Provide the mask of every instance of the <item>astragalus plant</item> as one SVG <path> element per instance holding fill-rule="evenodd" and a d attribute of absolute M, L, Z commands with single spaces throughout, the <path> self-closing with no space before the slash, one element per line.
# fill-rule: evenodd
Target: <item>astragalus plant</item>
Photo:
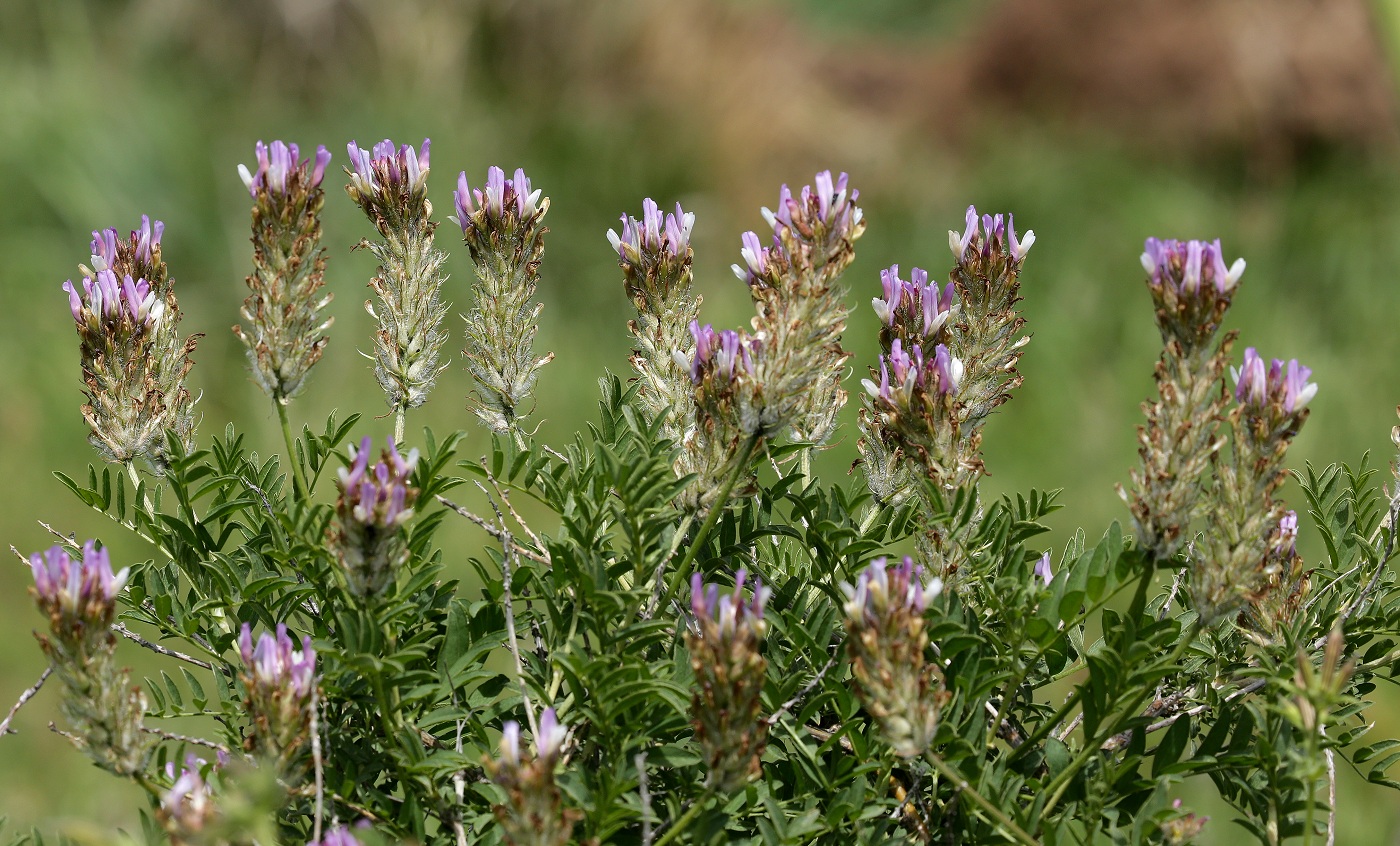
<path fill-rule="evenodd" d="M 703 321 L 691 278 L 693 214 L 648 200 L 607 236 L 636 315 L 616 322 L 636 339 L 625 377 L 601 374 L 600 413 L 584 432 L 548 443 L 528 420 L 553 356 L 536 351 L 537 317 L 556 277 L 542 269 L 549 198 L 523 172 L 491 167 L 478 188 L 461 174 L 453 203 L 467 249 L 455 258 L 435 242 L 428 145 L 349 145 L 348 190 L 375 235 L 321 232 L 329 154 L 275 141 L 242 174 L 252 198 L 252 270 L 240 328 L 253 378 L 280 412 L 286 455 L 263 458 L 235 428 L 197 422 L 184 378 L 191 364 L 157 223 L 129 236 L 98 230 L 81 284 L 67 284 L 92 440 L 106 466 L 58 479 L 147 552 L 115 563 L 105 541 L 65 535 L 31 558 L 38 644 L 49 660 L 57 731 L 100 767 L 146 791 L 141 830 L 96 841 L 193 844 L 423 844 L 1190 843 L 1208 824 L 1177 795 L 1186 780 L 1209 781 L 1260 843 L 1334 842 L 1336 769 L 1353 765 L 1384 785 L 1399 740 L 1372 736 L 1367 696 L 1400 657 L 1400 589 L 1391 570 L 1400 493 L 1379 491 L 1366 464 L 1297 473 L 1302 500 L 1284 502 L 1288 451 L 1317 389 L 1300 363 L 1235 352 L 1228 310 L 1249 284 L 1216 241 L 1147 240 L 1142 269 L 1163 346 L 1139 435 L 1141 465 L 1124 469 L 1127 522 L 1052 549 L 1041 519 L 1056 507 L 1054 492 L 985 497 L 982 439 L 990 414 L 1010 413 L 1029 336 L 1019 290 L 1033 279 L 1032 233 L 972 207 L 948 238 L 947 273 L 893 264 L 876 278 L 844 277 L 867 223 L 845 173 L 781 192 L 762 233 L 744 232 L 734 268 L 755 304 L 749 326 L 721 330 Z M 393 420 L 356 415 L 295 431 L 293 401 L 327 347 L 328 254 L 358 241 L 381 265 L 369 284 L 377 335 L 360 340 Z M 463 365 L 474 380 L 460 432 L 442 436 L 406 424 L 446 366 L 452 301 L 465 312 Z M 852 374 L 846 347 L 851 302 L 870 297 L 882 352 Z M 813 472 L 812 453 L 849 436 L 860 445 L 856 474 L 828 483 Z M 462 519 L 486 531 L 483 548 L 442 547 L 437 530 Z M 136 684 L 121 656 L 144 646 L 168 667 Z M 837 426 L 850 389 L 860 396 L 858 435 Z M 1305 564 L 1296 539 L 1317 534 L 1326 556 Z M 476 285 L 447 279 L 470 254 Z"/>

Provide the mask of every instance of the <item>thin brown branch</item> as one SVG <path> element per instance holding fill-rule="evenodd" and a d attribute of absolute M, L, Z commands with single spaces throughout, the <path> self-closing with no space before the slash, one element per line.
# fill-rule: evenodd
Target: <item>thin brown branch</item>
<path fill-rule="evenodd" d="M 500 540 L 507 535 L 502 528 L 479 516 L 441 495 L 434 497 L 444 506 L 473 522 L 489 534 Z M 550 561 L 526 547 L 520 545 L 512 540 L 512 546 L 516 554 L 537 562 L 548 565 Z"/>
<path fill-rule="evenodd" d="M 53 671 L 52 665 L 45 668 L 38 680 L 30 687 L 23 691 L 3 721 L 0 721 L 0 737 L 13 732 L 10 728 L 11 723 L 18 712 L 27 702 L 35 696 Z"/>
<path fill-rule="evenodd" d="M 512 586 L 512 552 L 515 546 L 508 529 L 505 528 L 505 519 L 499 507 L 488 491 L 478 481 L 477 486 L 487 497 L 501 528 L 503 584 L 503 603 L 507 627 L 508 645 L 514 662 L 517 680 L 530 729 L 534 736 L 539 737 L 537 721 L 529 694 L 519 647 L 519 640 L 514 616 Z"/>
<path fill-rule="evenodd" d="M 832 657 L 816 674 L 811 680 L 790 699 L 782 704 L 767 720 L 770 726 L 775 725 L 782 715 L 787 712 L 800 701 L 818 685 L 829 671 L 837 662 L 837 658 Z"/>
<path fill-rule="evenodd" d="M 203 746 L 223 753 L 228 754 L 228 748 L 218 743 L 200 738 L 171 732 L 155 727 L 143 726 L 141 731 L 168 740 Z"/>
<path fill-rule="evenodd" d="M 319 685 L 313 685 L 310 704 L 310 718 L 311 748 L 313 760 L 315 796 L 314 801 L 313 843 L 320 843 L 324 816 L 324 786 L 323 757 L 320 733 L 320 716 Z"/>
<path fill-rule="evenodd" d="M 120 621 L 111 626 L 112 631 L 152 651 L 165 656 L 175 658 L 210 671 L 214 669 L 211 663 L 193 657 L 149 641 L 129 629 Z"/>

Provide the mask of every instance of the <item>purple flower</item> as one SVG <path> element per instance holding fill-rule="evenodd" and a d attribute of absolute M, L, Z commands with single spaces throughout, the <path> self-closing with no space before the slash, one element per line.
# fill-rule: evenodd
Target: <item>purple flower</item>
<path fill-rule="evenodd" d="M 663 250 L 673 258 L 681 258 L 686 254 L 695 219 L 694 213 L 685 213 L 678 202 L 674 214 L 668 213 L 663 217 L 656 203 L 647 197 L 643 203 L 643 217 L 639 220 L 626 215 L 621 216 L 622 234 L 609 230 L 608 239 L 622 260 L 633 262 L 639 261 L 644 249 L 654 254 Z"/>
<path fill-rule="evenodd" d="M 557 760 L 567 740 L 569 732 L 567 727 L 558 721 L 555 709 L 551 707 L 541 711 L 538 725 L 539 733 L 533 743 L 535 759 L 551 763 Z M 508 720 L 503 725 L 500 746 L 502 763 L 511 768 L 519 768 L 522 762 L 520 738 L 521 728 L 516 720 Z"/>
<path fill-rule="evenodd" d="M 275 139 L 269 146 L 260 141 L 255 143 L 255 154 L 258 165 L 255 173 L 250 173 L 247 167 L 240 164 L 238 168 L 239 174 L 252 197 L 256 198 L 260 188 L 280 197 L 285 197 L 288 189 L 288 182 L 292 173 L 299 171 L 309 190 L 320 185 L 331 154 L 324 146 L 318 146 L 313 165 L 312 160 L 300 160 L 298 146 Z M 356 163 L 356 156 L 352 155 L 352 163 Z M 310 165 L 311 169 L 308 177 L 307 169 Z"/>
<path fill-rule="evenodd" d="M 1273 359 L 1267 369 L 1254 347 L 1246 348 L 1241 368 L 1231 370 L 1236 382 L 1235 398 L 1252 413 L 1263 413 L 1270 404 L 1277 404 L 1285 414 L 1292 414 L 1302 410 L 1317 392 L 1317 385 L 1309 382 L 1311 370 L 1294 359 L 1286 363 L 1279 359 Z"/>
<path fill-rule="evenodd" d="M 1012 262 L 1019 262 L 1025 257 L 1035 240 L 1035 232 L 1028 230 L 1023 239 L 1016 237 L 1013 215 L 1007 214 L 986 214 L 979 216 L 975 207 L 970 205 L 965 214 L 966 227 L 961 235 L 954 230 L 949 231 L 949 246 L 957 261 L 962 262 L 968 250 L 980 236 L 980 242 L 977 246 L 977 254 L 984 257 L 1003 252 Z"/>
<path fill-rule="evenodd" d="M 1047 551 L 1036 563 L 1034 567 L 1034 577 L 1042 581 L 1045 587 L 1049 587 L 1054 578 L 1054 574 L 1051 565 L 1051 554 Z"/>
<path fill-rule="evenodd" d="M 112 268 L 117 258 L 117 245 L 118 231 L 114 226 L 103 230 L 94 230 L 91 245 L 91 259 L 94 268 L 99 271 Z"/>
<path fill-rule="evenodd" d="M 887 565 L 887 557 L 877 558 L 862 572 L 854 586 L 844 583 L 840 587 L 847 597 L 845 608 L 847 615 L 854 619 L 862 619 L 867 622 L 876 623 L 893 611 L 909 611 L 917 615 L 923 613 L 929 600 L 942 592 L 942 580 L 936 577 L 927 584 L 923 583 L 923 568 L 915 564 L 911 557 L 905 556 L 899 565 Z"/>
<path fill-rule="evenodd" d="M 743 597 L 743 588 L 748 575 L 746 570 L 740 569 L 736 574 L 734 591 L 721 597 L 717 584 L 705 585 L 699 572 L 692 575 L 692 612 L 698 618 L 707 618 L 717 623 L 722 637 L 730 637 L 742 626 L 753 628 L 761 635 L 764 629 L 764 608 L 772 591 L 763 585 L 761 580 L 755 579 L 751 598 L 746 602 Z"/>
<path fill-rule="evenodd" d="M 40 605 L 47 610 L 70 620 L 104 620 L 112 614 L 116 597 L 128 581 L 130 567 L 113 574 L 107 548 L 98 549 L 92 540 L 85 542 L 81 559 L 75 560 L 60 546 L 56 545 L 44 552 L 31 555 L 29 560 Z"/>
<path fill-rule="evenodd" d="M 325 833 L 324 838 L 318 842 L 308 842 L 306 846 L 360 846 L 359 842 L 352 834 L 349 828 L 342 826 L 336 826 Z"/>
<path fill-rule="evenodd" d="M 142 225 L 140 230 L 135 253 L 136 260 L 149 265 L 153 259 L 153 248 L 158 246 L 163 233 L 164 223 L 156 220 L 153 230 L 149 216 L 142 215 Z"/>
<path fill-rule="evenodd" d="M 880 356 L 881 381 L 878 386 L 870 379 L 863 380 L 863 385 L 871 396 L 893 405 L 911 402 L 916 388 L 921 388 L 931 384 L 940 397 L 955 393 L 959 389 L 964 369 L 962 362 L 952 356 L 945 344 L 937 344 L 932 359 L 926 359 L 921 345 L 915 343 L 907 353 L 901 339 L 895 339 L 889 354 Z"/>
<path fill-rule="evenodd" d="M 506 179 L 502 168 L 493 166 L 489 169 L 484 189 L 471 189 L 464 172 L 459 173 L 458 186 L 454 194 L 454 205 L 457 211 L 457 221 L 463 228 L 464 234 L 470 230 L 472 217 L 482 210 L 490 221 L 502 221 L 507 209 L 512 210 L 519 221 L 527 220 L 535 214 L 543 189 L 532 190 L 530 182 L 523 169 L 516 169 L 513 179 Z"/>
<path fill-rule="evenodd" d="M 941 293 L 936 283 L 929 283 L 928 271 L 915 267 L 911 272 L 911 281 L 904 281 L 898 277 L 899 268 L 897 264 L 881 272 L 881 282 L 885 297 L 872 299 L 872 307 L 883 324 L 893 327 L 898 323 L 926 338 L 938 332 L 946 323 L 954 303 L 954 286 L 952 282 L 947 283 Z"/>
<path fill-rule="evenodd" d="M 401 457 L 394 442 L 390 439 L 382 460 L 373 466 L 368 465 L 372 449 L 372 440 L 368 435 L 362 439 L 358 450 L 351 446 L 352 465 L 347 469 L 343 468 L 338 472 L 345 506 L 355 520 L 362 524 L 392 529 L 412 518 L 413 510 L 409 501 L 410 488 L 409 481 L 418 458 L 418 450 L 411 450 L 407 457 Z"/>
<path fill-rule="evenodd" d="M 352 182 L 357 182 L 371 194 L 383 190 L 395 193 L 421 189 L 429 166 L 430 139 L 425 138 L 421 150 L 416 154 L 411 146 L 405 144 L 397 148 L 392 140 L 386 139 L 374 145 L 372 151 L 361 150 L 353 140 L 346 146 L 352 169 Z"/>
<path fill-rule="evenodd" d="M 240 655 L 255 685 L 269 693 L 285 691 L 297 700 L 309 698 L 315 683 L 316 654 L 308 637 L 303 637 L 301 650 L 296 650 L 284 624 L 278 624 L 275 635 L 264 632 L 254 646 L 249 623 L 243 623 L 239 643 Z"/>
<path fill-rule="evenodd" d="M 1278 534 L 1275 546 L 1276 550 L 1289 556 L 1296 555 L 1296 542 L 1298 530 L 1298 520 L 1296 511 L 1289 510 L 1281 518 L 1277 530 Z"/>
<path fill-rule="evenodd" d="M 155 324 L 164 312 L 164 306 L 145 279 L 134 280 L 127 274 L 120 283 L 111 269 L 97 271 L 96 278 L 83 278 L 81 294 L 70 279 L 61 288 L 69 294 L 70 310 L 76 322 L 81 326 L 93 320 L 100 324 L 115 321 L 128 321 L 139 326 L 150 326 Z"/>
<path fill-rule="evenodd" d="M 834 179 L 829 170 L 818 173 L 814 178 L 815 186 L 804 186 L 796 199 L 787 185 L 782 186 L 776 212 L 764 208 L 761 212 L 780 242 L 785 232 L 799 242 L 810 244 L 819 238 L 829 246 L 851 238 L 862 219 L 863 213 L 856 203 L 860 192 L 848 188 L 848 175 L 844 172 Z"/>
<path fill-rule="evenodd" d="M 742 244 L 741 255 L 745 265 L 733 264 L 731 268 L 737 278 L 751 286 L 761 283 L 767 278 L 771 252 L 775 249 L 781 249 L 780 244 L 773 247 L 764 247 L 757 233 L 748 230 L 741 237 Z"/>
<path fill-rule="evenodd" d="M 183 831 L 192 832 L 201 830 L 215 810 L 211 790 L 200 772 L 207 762 L 191 753 L 187 755 L 184 767 L 177 778 L 175 774 L 175 761 L 169 761 L 166 766 L 166 775 L 174 781 L 161 801 L 161 807 L 167 817 Z"/>
<path fill-rule="evenodd" d="M 688 366 L 694 385 L 701 382 L 706 371 L 719 374 L 725 382 L 732 382 L 738 374 L 751 372 L 753 365 L 750 349 L 752 341 L 733 330 L 716 331 L 711 324 L 702 325 L 693 320 L 690 325 L 690 331 L 696 343 L 696 351 L 688 363 L 681 354 L 677 353 L 677 364 Z"/>
<path fill-rule="evenodd" d="M 1245 260 L 1237 259 L 1227 270 L 1219 238 L 1212 242 L 1193 240 L 1187 242 L 1147 238 L 1140 261 L 1154 286 L 1171 285 L 1180 293 L 1198 295 L 1203 284 L 1212 285 L 1218 294 L 1225 294 L 1234 288 L 1245 269 Z"/>

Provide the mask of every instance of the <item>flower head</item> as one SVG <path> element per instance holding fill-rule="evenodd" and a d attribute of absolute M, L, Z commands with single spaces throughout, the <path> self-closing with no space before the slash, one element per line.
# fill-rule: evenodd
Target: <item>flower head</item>
<path fill-rule="evenodd" d="M 130 575 L 130 567 L 113 574 L 107 549 L 97 547 L 93 540 L 84 544 L 81 558 L 75 559 L 62 547 L 55 545 L 44 552 L 31 555 L 29 561 L 35 583 L 33 593 L 41 609 L 48 614 L 54 633 L 65 642 L 84 642 L 106 637 L 106 630 L 115 616 L 116 598 L 125 586 Z"/>
<path fill-rule="evenodd" d="M 1211 242 L 1195 240 L 1184 241 L 1147 238 L 1140 261 L 1154 286 L 1171 285 L 1184 294 L 1198 295 L 1203 285 L 1211 286 L 1219 295 L 1229 293 L 1237 284 L 1245 269 L 1245 259 L 1237 259 L 1227 270 L 1219 238 Z"/>
<path fill-rule="evenodd" d="M 251 196 L 256 199 L 261 190 L 280 197 L 287 197 L 292 187 L 300 183 L 308 191 L 319 187 L 332 154 L 323 146 L 318 146 L 314 159 L 300 160 L 298 146 L 275 139 L 270 146 L 258 141 L 255 145 L 257 172 L 252 172 L 243 164 L 238 165 L 238 171 Z"/>
<path fill-rule="evenodd" d="M 321 841 L 308 843 L 307 846 L 360 846 L 360 842 L 353 835 L 350 828 L 343 826 L 336 826 L 327 831 Z"/>
<path fill-rule="evenodd" d="M 621 235 L 611 229 L 608 233 L 609 242 L 618 253 L 621 260 L 635 264 L 642 262 L 644 253 L 655 254 L 663 252 L 672 259 L 683 259 L 690 250 L 690 238 L 695 219 L 694 213 L 685 212 L 677 202 L 674 213 L 662 214 L 658 205 L 650 198 L 643 200 L 643 217 L 639 219 L 623 214 L 620 219 L 622 230 Z"/>
<path fill-rule="evenodd" d="M 61 287 L 69 296 L 70 311 L 80 327 L 87 326 L 93 332 L 112 332 L 131 331 L 139 328 L 150 329 L 165 312 L 165 306 L 145 279 L 134 279 L 129 274 L 119 281 L 111 269 L 98 270 L 95 277 L 83 278 L 80 290 L 70 279 Z"/>
<path fill-rule="evenodd" d="M 901 336 L 922 340 L 936 335 L 945 325 L 956 303 L 953 282 L 948 282 L 941 291 L 936 283 L 930 283 L 927 271 L 916 267 L 910 272 L 911 282 L 899 278 L 899 265 L 894 265 L 880 273 L 884 297 L 872 299 L 872 306 L 884 326 L 888 328 L 899 328 Z"/>
<path fill-rule="evenodd" d="M 352 462 L 350 468 L 338 471 L 345 511 L 360 523 L 385 528 L 393 528 L 411 519 L 413 513 L 412 504 L 417 492 L 408 484 L 418 457 L 418 450 L 412 449 L 406 458 L 400 455 L 394 442 L 390 439 L 380 461 L 373 466 L 369 464 L 372 451 L 372 438 L 365 436 L 357 449 L 351 446 Z"/>
<path fill-rule="evenodd" d="M 493 166 L 488 169 L 488 173 L 484 188 L 478 189 L 470 188 L 465 172 L 460 172 L 454 198 L 454 204 L 457 212 L 456 221 L 462 226 L 464 234 L 468 234 L 474 217 L 483 211 L 490 221 L 499 222 L 510 211 L 518 221 L 526 221 L 533 217 L 539 208 L 542 189 L 531 189 L 530 182 L 523 169 L 516 169 L 513 179 L 506 179 L 502 168 Z"/>
<path fill-rule="evenodd" d="M 346 147 L 351 166 L 345 170 L 351 179 L 346 191 L 382 231 L 402 228 L 403 223 L 411 221 L 425 226 L 428 213 L 426 202 L 426 180 L 429 169 L 430 139 L 425 138 L 420 151 L 416 152 L 407 144 L 398 147 L 390 140 L 386 139 L 374 145 L 371 151 L 362 149 L 352 140 Z"/>
<path fill-rule="evenodd" d="M 737 573 L 733 592 L 720 596 L 718 584 L 705 585 L 700 573 L 693 574 L 691 582 L 692 592 L 691 606 L 694 616 L 715 622 L 720 637 L 732 638 L 740 627 L 752 628 L 760 638 L 766 629 L 764 618 L 764 607 L 771 594 L 771 590 L 763 585 L 761 580 L 755 580 L 751 597 L 746 601 L 743 597 L 743 590 L 747 577 L 747 571 L 742 569 Z"/>
<path fill-rule="evenodd" d="M 942 590 L 942 580 L 936 577 L 926 584 L 923 580 L 923 568 L 915 564 L 911 557 L 905 556 L 900 564 L 890 566 L 884 557 L 875 559 L 861 574 L 854 586 L 842 583 L 841 588 L 848 598 L 844 608 L 849 618 L 860 619 L 873 623 L 895 610 L 906 610 L 920 616 L 926 608 L 929 599 L 937 596 Z"/>
<path fill-rule="evenodd" d="M 278 624 L 275 635 L 264 631 L 254 646 L 249 623 L 243 623 L 239 643 L 240 655 L 254 684 L 261 689 L 272 692 L 284 692 L 295 698 L 305 700 L 314 688 L 316 656 L 309 637 L 303 637 L 301 650 L 296 649 L 285 624 Z"/>
<path fill-rule="evenodd" d="M 801 242 L 811 243 L 822 241 L 835 242 L 852 239 L 854 230 L 862 223 L 863 211 L 855 204 L 860 192 L 848 188 L 848 175 L 843 172 L 834 180 L 829 170 L 816 174 L 813 185 L 804 186 L 796 198 L 786 184 L 781 187 L 777 211 L 762 209 L 765 219 L 779 237 L 789 233 Z"/>
<path fill-rule="evenodd" d="M 1047 551 L 1036 563 L 1034 567 L 1034 574 L 1035 578 L 1041 581 L 1045 587 L 1049 587 L 1054 577 L 1053 570 L 1051 564 L 1051 554 Z"/>
<path fill-rule="evenodd" d="M 160 814 L 169 829 L 183 840 L 205 828 L 217 811 L 210 788 L 202 773 L 208 762 L 189 754 L 177 777 L 174 760 L 166 764 L 166 776 L 172 780 L 171 786 L 162 799 L 160 805 Z"/>
<path fill-rule="evenodd" d="M 986 214 L 979 216 L 975 207 L 970 205 L 965 214 L 966 225 L 964 232 L 960 234 L 954 230 L 949 231 L 949 246 L 955 257 L 960 263 L 967 257 L 969 248 L 973 249 L 973 255 L 984 257 L 1000 255 L 1014 262 L 1022 261 L 1035 241 L 1035 233 L 1029 230 L 1019 239 L 1014 226 L 1014 215 Z"/>
<path fill-rule="evenodd" d="M 1231 370 L 1236 383 L 1235 397 L 1248 412 L 1262 415 L 1272 407 L 1286 416 L 1300 412 L 1317 393 L 1317 385 L 1308 381 L 1312 371 L 1295 360 L 1286 362 L 1275 358 L 1267 368 L 1254 347 L 1246 348 L 1241 368 Z"/>

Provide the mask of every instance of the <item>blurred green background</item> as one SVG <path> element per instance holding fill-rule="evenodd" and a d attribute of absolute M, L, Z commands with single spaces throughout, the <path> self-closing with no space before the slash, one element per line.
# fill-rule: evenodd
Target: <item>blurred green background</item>
<path fill-rule="evenodd" d="M 846 279 L 857 311 L 846 339 L 859 372 L 873 359 L 878 270 L 893 263 L 947 270 L 946 234 L 967 206 L 1012 213 L 1038 236 L 1022 281 L 1033 340 L 1022 363 L 1026 385 L 989 427 L 984 440 L 991 492 L 1063 487 L 1065 509 L 1052 517 L 1056 546 L 1082 525 L 1092 538 L 1126 513 L 1113 490 L 1135 460 L 1134 433 L 1158 348 L 1137 258 L 1144 237 L 1217 237 L 1250 264 L 1229 323 L 1264 354 L 1303 359 L 1322 388 L 1292 462 L 1356 461 L 1369 449 L 1384 470 L 1393 405 L 1399 401 L 1400 136 L 1387 33 L 1396 19 L 1384 0 L 818 0 L 412 1 L 266 0 L 216 4 L 177 0 L 7 0 L 0 4 L 0 435 L 6 483 L 0 487 L 0 539 L 26 554 L 50 543 L 36 517 L 83 538 L 100 532 L 120 555 L 149 555 L 70 499 L 49 472 L 83 473 L 93 457 L 81 418 L 76 342 L 60 285 L 87 258 L 90 229 L 136 227 L 143 212 L 168 223 L 163 244 L 190 332 L 204 332 L 192 375 L 206 436 L 232 419 L 265 453 L 281 448 L 272 409 L 247 377 L 232 326 L 246 291 L 248 198 L 235 171 L 259 138 L 326 144 L 334 153 L 325 223 L 334 316 L 330 347 L 291 416 L 319 427 L 330 410 L 367 412 L 357 434 L 387 435 L 390 427 L 365 359 L 372 325 L 361 307 L 372 264 L 348 248 L 371 230 L 338 188 L 346 141 L 433 139 L 431 196 L 445 217 L 457 170 L 479 185 L 489 165 L 522 166 L 553 200 L 540 296 L 546 304 L 538 343 L 559 355 L 541 377 L 536 415 L 543 439 L 561 442 L 594 413 L 598 375 L 626 371 L 628 306 L 604 232 L 646 196 L 696 212 L 696 279 L 707 320 L 734 326 L 751 314 L 745 289 L 729 274 L 741 231 L 763 226 L 757 209 L 825 167 L 850 172 L 870 224 Z M 74 818 L 130 827 L 137 799 L 45 729 L 58 707 L 45 690 L 0 742 L 0 815 L 53 832 Z M 29 633 L 41 621 L 27 598 L 28 572 L 16 562 L 0 571 L 0 710 L 39 675 L 43 663 Z M 1397 843 L 1397 797 L 1343 772 L 1339 843 Z M 485 448 L 486 437 L 463 410 L 468 379 L 456 363 L 409 427 L 468 428 L 467 456 Z M 472 266 L 447 222 L 440 242 L 452 252 L 448 298 L 465 305 Z M 842 479 L 855 453 L 853 430 L 821 460 L 829 479 Z M 1207 843 L 1234 837 L 1228 813 L 1188 788 L 1215 817 Z M 459 567 L 480 539 L 457 527 L 449 557 Z M 1377 730 L 1400 734 L 1400 706 L 1392 700 Z"/>

